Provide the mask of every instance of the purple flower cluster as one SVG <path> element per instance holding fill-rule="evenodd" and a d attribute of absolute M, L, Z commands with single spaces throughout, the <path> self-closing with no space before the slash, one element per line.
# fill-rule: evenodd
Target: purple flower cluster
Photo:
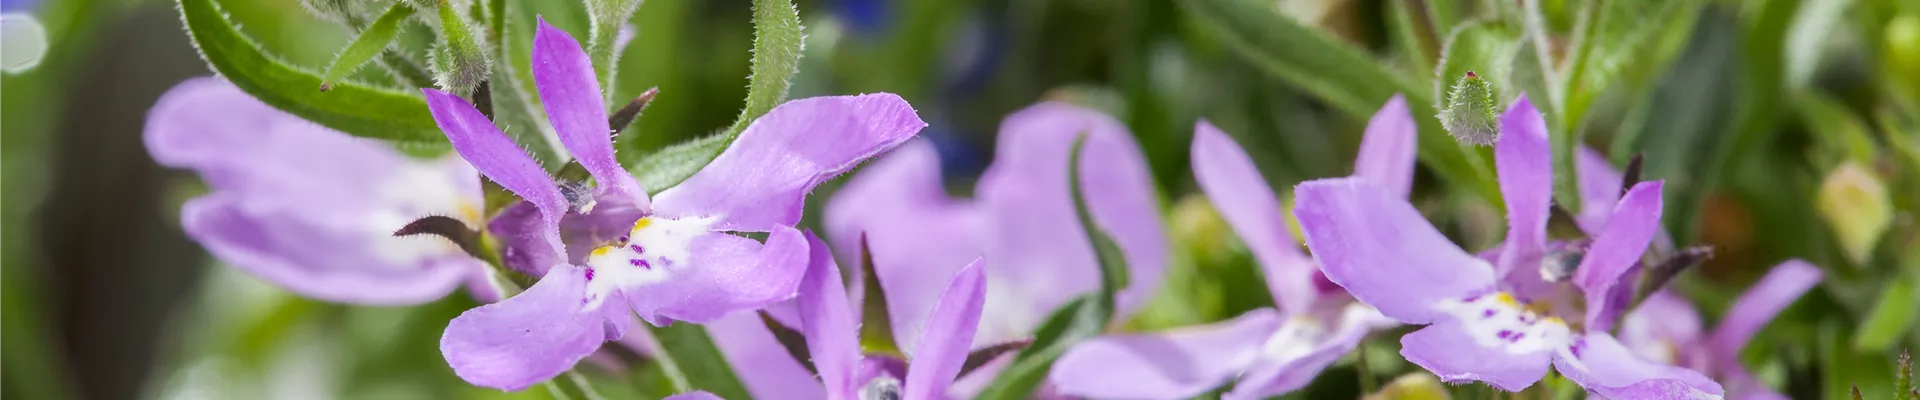
<path fill-rule="evenodd" d="M 1123 124 L 1095 110 L 1048 102 L 1014 113 L 1003 122 L 996 156 L 969 200 L 947 195 L 932 145 L 909 141 L 926 125 L 902 98 L 889 94 L 806 98 L 782 104 L 754 121 L 712 162 L 677 186 L 652 194 L 616 160 L 600 84 L 578 40 L 541 21 L 534 36 L 531 70 L 540 100 L 563 146 L 592 177 L 592 183 L 558 181 L 465 98 L 424 88 L 431 114 L 460 156 L 418 161 L 376 141 L 352 138 L 275 110 L 219 79 L 195 79 L 172 90 L 152 111 L 145 139 L 156 161 L 199 172 L 213 190 L 182 207 L 183 228 L 221 260 L 308 297 L 359 304 L 416 304 L 444 296 L 463 285 L 487 303 L 450 321 L 439 347 L 456 374 L 475 385 L 515 391 L 562 374 L 635 324 L 706 323 L 751 392 L 763 398 L 968 398 L 1000 364 L 963 375 L 970 348 L 1026 339 L 1053 310 L 1099 288 L 1098 255 L 1077 217 L 1069 172 L 1075 171 L 1093 224 L 1118 245 L 1133 280 L 1116 298 L 1122 320 L 1154 295 L 1171 252 L 1145 159 Z M 1405 101 L 1396 96 L 1369 121 L 1352 176 L 1300 183 L 1293 192 L 1304 249 L 1294 239 L 1280 201 L 1249 157 L 1226 133 L 1204 121 L 1196 124 L 1191 166 L 1201 188 L 1256 258 L 1277 307 L 1252 311 L 1226 321 L 1159 332 L 1110 334 L 1076 344 L 1053 365 L 1043 395 L 1097 398 L 1187 398 L 1225 387 L 1224 398 L 1262 398 L 1299 390 L 1375 332 L 1405 324 L 1422 326 L 1400 338 L 1404 358 L 1449 382 L 1479 381 L 1510 392 L 1533 386 L 1552 368 L 1597 396 L 1608 398 L 1779 398 L 1742 368 L 1735 356 L 1764 323 L 1820 280 L 1820 270 L 1798 260 L 1779 265 L 1707 335 L 1691 305 L 1661 290 L 1630 310 L 1644 252 L 1667 241 L 1660 229 L 1663 181 L 1639 182 L 1621 191 L 1622 176 L 1592 150 L 1579 153 L 1581 212 L 1575 221 L 1592 240 L 1554 240 L 1547 236 L 1554 174 L 1543 117 L 1524 96 L 1501 114 L 1494 153 L 1509 228 L 1502 244 L 1474 254 L 1455 245 L 1407 201 L 1413 187 L 1417 127 Z M 487 263 L 443 239 L 393 236 L 394 229 L 422 216 L 445 216 L 482 229 L 497 241 L 502 266 L 539 280 L 511 297 L 494 290 Z M 836 259 L 856 259 L 869 253 L 904 357 L 862 354 L 859 335 L 861 292 L 849 293 Z M 796 227 L 813 187 L 897 147 L 846 185 L 827 206 L 823 222 L 832 244 Z M 789 358 L 755 309 L 804 334 L 810 361 Z M 522 199 L 487 219 L 478 175 Z M 1080 166 L 1067 165 L 1077 139 L 1085 137 Z M 674 398 L 715 398 L 698 391 Z"/>

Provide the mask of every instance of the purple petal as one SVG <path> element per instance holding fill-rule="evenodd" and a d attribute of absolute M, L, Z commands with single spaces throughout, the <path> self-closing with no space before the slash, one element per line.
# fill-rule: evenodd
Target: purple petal
<path fill-rule="evenodd" d="M 1553 348 L 1538 346 L 1523 348 L 1490 344 L 1470 326 L 1473 321 L 1461 320 L 1443 320 L 1434 324 L 1403 336 L 1401 354 L 1409 361 L 1431 372 L 1444 381 L 1452 383 L 1471 381 L 1485 382 L 1504 391 L 1517 392 L 1530 386 L 1544 376 L 1553 357 Z"/>
<path fill-rule="evenodd" d="M 803 400 L 825 399 L 825 393 L 821 385 L 809 371 L 791 356 L 767 328 L 756 313 L 737 312 L 705 325 L 717 347 L 721 349 L 727 363 L 732 366 L 741 381 L 755 398 L 773 398 Z M 799 326 L 798 319 L 794 318 L 790 327 Z M 781 305 L 792 305 L 790 301 Z"/>
<path fill-rule="evenodd" d="M 537 209 L 529 203 L 517 202 L 508 206 L 493 218 L 486 228 L 502 243 L 503 261 L 511 269 L 535 275 L 543 275 L 548 267 L 559 264 L 586 265 L 587 257 L 596 245 L 615 242 L 621 237 L 629 234 L 634 223 L 646 214 L 631 201 L 631 197 L 616 194 L 596 195 L 596 203 L 590 213 L 569 212 L 562 219 L 560 225 L 560 237 L 566 248 L 566 258 L 561 260 L 560 255 L 545 250 L 548 233 L 544 231 L 545 226 Z"/>
<path fill-rule="evenodd" d="M 1190 398 L 1219 386 L 1240 374 L 1259 357 L 1261 346 L 1280 324 L 1280 314 L 1271 308 L 1260 308 L 1227 321 L 1147 334 L 1127 334 L 1098 337 L 1077 344 L 1062 354 L 1052 367 L 1049 380 L 1062 394 L 1090 398 Z"/>
<path fill-rule="evenodd" d="M 317 299 L 368 305 L 413 305 L 444 297 L 470 276 L 484 274 L 486 264 L 461 252 L 439 237 L 394 237 L 388 232 L 311 220 L 301 215 L 300 210 L 248 207 L 236 193 L 217 193 L 188 201 L 182 208 L 181 225 L 188 235 L 225 263 L 299 294 Z M 404 249 L 429 249 L 414 255 L 384 256 L 379 248 L 409 251 Z"/>
<path fill-rule="evenodd" d="M 1502 254 L 1495 266 L 1500 276 L 1511 274 L 1537 274 L 1532 267 L 1536 266 L 1546 242 L 1546 228 L 1552 200 L 1553 165 L 1544 118 L 1523 94 L 1500 117 L 1501 136 L 1495 146 L 1496 166 L 1502 195 L 1506 202 L 1509 227 Z"/>
<path fill-rule="evenodd" d="M 642 209 L 648 208 L 646 191 L 616 160 L 612 143 L 608 117 L 597 77 L 589 59 L 577 41 L 566 32 L 546 23 L 542 17 L 538 21 L 531 56 L 531 71 L 542 104 L 561 142 L 582 166 L 592 174 L 599 186 L 598 192 L 611 192 L 630 197 Z"/>
<path fill-rule="evenodd" d="M 858 387 L 865 382 L 854 382 L 856 369 L 861 358 L 858 334 L 839 269 L 826 246 L 809 233 L 811 255 L 796 303 L 799 307 L 802 329 L 812 361 L 830 399 L 855 399 Z"/>
<path fill-rule="evenodd" d="M 1144 157 L 1128 132 L 1117 120 L 1096 111 L 1060 103 L 1041 103 L 1010 115 L 1003 123 L 993 166 L 984 172 L 976 188 L 977 198 L 993 225 L 987 251 L 996 286 L 989 290 L 1026 295 L 1021 303 L 1029 310 L 1017 313 L 995 313 L 1000 309 L 990 304 L 987 319 L 1000 321 L 1024 334 L 1034 328 L 1046 314 L 1072 298 L 1097 289 L 1099 270 L 1088 236 L 1078 223 L 1068 184 L 1068 161 L 1073 144 L 1082 134 L 1086 137 L 1081 160 L 1081 187 L 1094 223 L 1116 242 L 1131 269 L 1131 284 L 1118 295 L 1118 316 L 1130 315 L 1158 288 L 1168 256 L 1168 242 L 1159 218 L 1157 197 Z M 995 294 L 989 302 L 1006 300 Z"/>
<path fill-rule="evenodd" d="M 903 348 L 912 348 L 918 340 L 916 332 L 923 326 L 951 276 L 983 253 L 987 233 L 985 216 L 972 203 L 953 200 L 947 194 L 941 182 L 938 156 L 931 144 L 923 140 L 913 140 L 857 172 L 828 202 L 823 222 L 841 260 L 858 260 L 862 236 L 866 237 L 877 275 L 884 289 L 896 339 Z M 1008 340 L 1012 337 L 992 338 L 976 337 L 976 343 L 986 340 Z"/>
<path fill-rule="evenodd" d="M 1342 178 L 1311 181 L 1295 187 L 1296 205 L 1294 212 L 1310 250 L 1329 280 L 1347 289 L 1355 298 L 1376 308 L 1388 317 L 1410 324 L 1431 323 L 1440 317 L 1434 306 L 1443 301 L 1455 300 L 1492 291 L 1495 283 L 1492 266 L 1454 246 L 1407 202 L 1366 179 Z"/>
<path fill-rule="evenodd" d="M 1242 376 L 1233 391 L 1226 393 L 1223 399 L 1267 398 L 1292 392 L 1305 387 L 1323 370 L 1356 348 L 1373 329 L 1390 326 L 1394 323 L 1370 307 L 1356 303 L 1349 303 L 1333 321 L 1296 317 L 1283 323 L 1262 350 L 1267 354 L 1259 360 Z M 1331 331 L 1313 332 L 1326 329 L 1324 322 L 1335 323 Z"/>
<path fill-rule="evenodd" d="M 1608 223 L 1594 240 L 1575 272 L 1574 281 L 1586 295 L 1588 303 L 1586 322 L 1589 330 L 1607 332 L 1625 305 L 1613 300 L 1615 286 L 1631 276 L 1625 274 L 1638 263 L 1650 242 L 1659 229 L 1662 210 L 1661 192 L 1663 185 L 1662 180 L 1639 183 L 1628 191 L 1614 208 Z"/>
<path fill-rule="evenodd" d="M 610 303 L 604 302 L 589 303 L 585 297 L 588 280 L 585 268 L 554 268 L 537 283 L 526 291 L 500 302 L 481 306 L 467 311 L 450 322 L 441 340 L 441 351 L 458 376 L 475 385 L 511 391 L 519 390 L 567 371 L 607 341 L 605 327 L 607 313 L 597 308 Z"/>
<path fill-rule="evenodd" d="M 686 266 L 659 266 L 668 270 L 669 277 L 665 281 L 622 288 L 622 292 L 635 312 L 651 322 L 661 323 L 660 317 L 693 323 L 708 323 L 736 311 L 759 309 L 794 297 L 805 271 L 808 247 L 800 232 L 790 227 L 778 226 L 773 229 L 764 245 L 751 239 L 726 233 L 710 232 L 693 239 L 689 251 L 690 258 Z"/>
<path fill-rule="evenodd" d="M 1402 95 L 1395 95 L 1372 117 L 1366 129 L 1355 164 L 1354 175 L 1370 179 L 1404 198 L 1409 195 L 1412 187 L 1417 145 L 1417 127 Z"/>
<path fill-rule="evenodd" d="M 542 168 L 503 132 L 470 104 L 458 96 L 434 89 L 422 89 L 437 124 L 447 135 L 455 150 L 484 175 L 538 208 L 550 231 L 549 250 L 556 254 L 565 254 L 557 234 L 559 221 L 567 210 L 566 202 L 552 180 Z"/>
<path fill-rule="evenodd" d="M 1590 148 L 1581 146 L 1576 155 L 1576 168 L 1582 207 L 1577 218 L 1583 231 L 1597 234 L 1611 215 L 1612 209 L 1606 205 L 1616 204 L 1621 194 L 1620 190 L 1623 178 L 1622 173 L 1614 168 L 1606 157 Z"/>
<path fill-rule="evenodd" d="M 1586 336 L 1575 339 L 1571 345 L 1557 352 L 1554 361 L 1556 369 L 1563 375 L 1579 384 L 1590 392 L 1605 398 L 1636 399 L 1698 399 L 1717 398 L 1723 394 L 1722 387 L 1698 372 L 1679 367 L 1649 362 L 1634 356 L 1631 352 L 1606 333 L 1590 331 Z"/>
<path fill-rule="evenodd" d="M 1710 341 L 1713 350 L 1724 360 L 1733 360 L 1757 332 L 1782 311 L 1823 279 L 1823 272 L 1817 267 L 1804 261 L 1795 259 L 1784 262 L 1778 265 L 1737 300 L 1715 328 Z"/>
<path fill-rule="evenodd" d="M 1268 287 L 1280 308 L 1290 315 L 1305 314 L 1318 294 L 1312 281 L 1315 268 L 1310 259 L 1298 249 L 1281 214 L 1282 209 L 1273 192 L 1248 156 L 1230 137 L 1209 123 L 1202 121 L 1197 124 L 1192 151 L 1192 162 L 1196 181 L 1227 222 L 1260 261 Z"/>
<path fill-rule="evenodd" d="M 1621 324 L 1619 341 L 1640 357 L 1657 363 L 1677 365 L 1692 365 L 1689 363 L 1706 360 L 1693 360 L 1692 353 L 1703 352 L 1699 345 L 1704 338 L 1701 332 L 1701 319 L 1694 307 L 1683 298 L 1666 290 L 1653 293 L 1626 314 Z"/>
<path fill-rule="evenodd" d="M 947 388 L 957 376 L 968 356 L 984 305 L 985 281 L 982 262 L 978 258 L 956 274 L 936 305 L 911 354 L 912 362 L 903 383 L 905 393 L 902 398 L 908 400 L 934 400 L 943 398 Z"/>
<path fill-rule="evenodd" d="M 667 397 L 666 400 L 724 400 L 721 398 L 706 391 L 694 391 L 674 395 Z"/>
<path fill-rule="evenodd" d="M 194 78 L 181 83 L 161 98 L 149 115 L 143 138 L 156 161 L 168 166 L 193 169 L 213 189 L 211 194 L 188 201 L 182 210 L 182 224 L 188 234 L 225 263 L 303 295 L 329 301 L 381 305 L 411 305 L 443 297 L 468 278 L 484 275 L 483 265 L 443 239 L 428 237 L 392 237 L 392 232 L 415 218 L 428 215 L 445 215 L 470 221 L 481 199 L 472 167 L 453 156 L 431 161 L 412 160 L 386 144 L 333 131 L 265 105 L 226 81 L 215 78 Z"/>
<path fill-rule="evenodd" d="M 718 218 L 717 230 L 762 232 L 799 222 L 805 196 L 818 184 L 847 171 L 867 158 L 885 152 L 917 134 L 926 124 L 919 119 L 910 105 L 897 95 L 884 93 L 858 96 L 815 97 L 786 102 L 754 121 L 722 154 L 689 179 L 659 195 L 655 211 L 668 217 L 697 216 Z"/>

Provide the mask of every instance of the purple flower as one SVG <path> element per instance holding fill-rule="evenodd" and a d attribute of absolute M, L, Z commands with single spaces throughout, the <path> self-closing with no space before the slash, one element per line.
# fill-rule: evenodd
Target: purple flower
<path fill-rule="evenodd" d="M 1328 278 L 1389 318 L 1405 323 L 1429 325 L 1402 338 L 1402 356 L 1449 382 L 1482 381 L 1509 392 L 1524 389 L 1543 377 L 1550 365 L 1594 394 L 1611 398 L 1716 398 L 1723 388 L 1698 372 L 1639 359 L 1606 332 L 1629 286 L 1627 278 L 1659 228 L 1661 181 L 1639 183 L 1622 195 L 1591 244 L 1548 243 L 1545 232 L 1551 197 L 1552 167 L 1543 118 L 1523 96 L 1501 116 L 1496 162 L 1510 225 L 1506 243 L 1483 260 L 1454 245 L 1393 191 L 1366 179 L 1342 178 L 1309 182 L 1297 186 L 1295 211 L 1310 250 Z M 1578 257 L 1570 288 L 1547 271 L 1562 269 Z"/>
<path fill-rule="evenodd" d="M 409 305 L 441 298 L 467 281 L 484 288 L 485 265 L 442 238 L 427 236 L 393 237 L 393 232 L 415 219 L 431 215 L 449 216 L 477 224 L 481 193 L 472 168 L 456 157 L 416 161 L 380 141 L 356 138 L 278 111 L 219 78 L 193 78 L 180 84 L 164 95 L 150 112 L 144 136 L 148 150 L 160 165 L 196 170 L 212 190 L 209 194 L 189 200 L 182 208 L 181 222 L 186 233 L 219 259 L 250 274 L 307 297 L 356 304 Z M 484 298 L 492 291 L 475 291 Z"/>
<path fill-rule="evenodd" d="M 1068 184 L 1068 159 L 1074 140 L 1084 134 L 1087 138 L 1081 161 L 1081 187 L 1095 223 L 1116 241 L 1131 269 L 1132 285 L 1117 296 L 1120 317 L 1143 305 L 1157 287 L 1168 255 L 1167 241 L 1158 213 L 1157 199 L 1145 161 L 1123 124 L 1096 111 L 1062 103 L 1041 103 L 1012 114 L 1002 124 L 994 163 L 980 178 L 972 201 L 950 198 L 942 186 L 937 155 L 927 143 L 911 143 L 869 167 L 851 181 L 829 202 L 824 223 L 843 259 L 856 259 L 861 236 L 865 235 L 896 326 L 892 327 L 902 346 L 913 346 L 913 329 L 924 324 L 945 276 L 951 276 L 957 267 L 985 253 L 989 294 L 977 344 L 986 345 L 1027 337 L 1050 312 L 1074 298 L 1098 289 L 1099 271 L 1089 238 L 1078 223 Z"/>
<path fill-rule="evenodd" d="M 1711 333 L 1703 334 L 1700 316 L 1686 300 L 1675 294 L 1665 291 L 1655 292 L 1636 309 L 1626 315 L 1621 325 L 1621 342 L 1640 357 L 1664 363 L 1686 366 L 1704 372 L 1726 383 L 1729 397 L 1736 399 L 1787 399 L 1757 380 L 1739 363 L 1738 355 L 1756 333 L 1781 311 L 1822 280 L 1823 274 L 1817 267 L 1800 260 L 1789 260 L 1778 265 L 1737 300 Z"/>
<path fill-rule="evenodd" d="M 1300 389 L 1329 364 L 1354 349 L 1371 330 L 1393 324 L 1372 308 L 1354 301 L 1338 288 L 1324 283 L 1311 259 L 1301 252 L 1289 233 L 1278 200 L 1246 153 L 1227 135 L 1204 120 L 1197 125 L 1191 159 L 1198 183 L 1260 262 L 1270 290 L 1281 310 L 1259 309 L 1225 322 L 1155 333 L 1106 336 L 1075 345 L 1053 367 L 1051 381 L 1065 394 L 1096 398 L 1192 398 L 1238 377 L 1238 384 L 1223 398 L 1264 398 Z M 1410 192 L 1415 158 L 1415 124 L 1402 98 L 1396 96 L 1374 115 L 1365 133 L 1354 174 L 1394 190 L 1402 199 Z"/>
<path fill-rule="evenodd" d="M 944 399 L 946 390 L 959 373 L 969 353 L 985 302 L 985 279 L 979 259 L 974 260 L 956 273 L 931 308 L 910 353 L 911 362 L 905 365 L 894 359 L 862 356 L 857 328 L 860 321 L 850 305 L 844 284 L 830 251 L 816 238 L 810 237 L 813 255 L 796 301 L 808 349 L 829 399 L 896 398 L 910 400 Z M 893 396 L 873 395 L 891 392 Z"/>
<path fill-rule="evenodd" d="M 541 99 L 562 143 L 598 183 L 587 201 L 582 193 L 569 197 L 540 166 L 464 99 L 438 90 L 423 89 L 434 117 L 457 151 L 484 175 L 523 198 L 528 206 L 501 214 L 493 223 L 508 246 L 506 255 L 523 270 L 539 271 L 543 278 L 518 296 L 467 311 L 449 324 L 440 348 L 459 376 L 480 386 L 517 390 L 565 371 L 606 341 L 620 338 L 630 321 L 628 309 L 656 326 L 678 321 L 709 323 L 733 311 L 758 309 L 793 297 L 805 268 L 808 244 L 796 228 L 806 194 L 817 184 L 905 141 L 925 125 L 900 97 L 888 94 L 800 99 L 783 104 L 753 122 L 727 150 L 691 178 L 653 197 L 615 161 L 606 112 L 593 70 L 581 46 L 570 35 L 541 21 L 535 36 L 532 71 Z M 768 232 L 765 244 L 727 232 Z"/>

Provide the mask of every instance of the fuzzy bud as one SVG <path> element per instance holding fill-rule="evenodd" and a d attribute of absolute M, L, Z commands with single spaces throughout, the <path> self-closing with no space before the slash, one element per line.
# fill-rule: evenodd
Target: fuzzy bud
<path fill-rule="evenodd" d="M 1500 108 L 1496 102 L 1496 92 L 1491 82 L 1470 71 L 1452 85 L 1443 108 L 1438 116 L 1446 130 L 1459 141 L 1478 146 L 1490 146 L 1500 137 L 1497 122 Z"/>
<path fill-rule="evenodd" d="M 442 0 L 437 8 L 440 22 L 440 39 L 433 52 L 432 65 L 437 85 L 444 90 L 459 94 L 467 94 L 490 76 L 491 68 L 487 48 L 477 39 L 482 37 L 467 20 L 460 7 L 453 6 L 446 0 Z"/>
<path fill-rule="evenodd" d="M 1891 199 L 1883 182 L 1865 167 L 1852 161 L 1838 167 L 1826 177 L 1819 190 L 1817 197 L 1817 209 L 1832 230 L 1848 258 L 1856 264 L 1868 262 L 1872 251 L 1879 239 L 1891 226 L 1893 219 Z"/>

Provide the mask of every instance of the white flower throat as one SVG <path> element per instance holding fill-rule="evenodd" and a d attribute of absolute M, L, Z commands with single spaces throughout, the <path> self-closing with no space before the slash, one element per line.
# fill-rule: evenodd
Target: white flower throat
<path fill-rule="evenodd" d="M 1447 300 L 1438 305 L 1436 309 L 1455 318 L 1480 347 L 1501 349 L 1514 354 L 1523 354 L 1551 350 L 1567 344 L 1571 329 L 1558 317 L 1543 317 L 1519 303 L 1514 297 L 1504 291 L 1490 294 L 1475 296 L 1460 300 Z"/>
<path fill-rule="evenodd" d="M 628 234 L 616 240 L 612 244 L 595 249 L 587 259 L 590 298 L 596 301 L 615 290 L 650 285 L 667 279 L 676 271 L 689 266 L 692 242 L 699 237 L 708 233 L 714 220 L 710 218 L 669 219 L 649 216 L 638 219 Z"/>

